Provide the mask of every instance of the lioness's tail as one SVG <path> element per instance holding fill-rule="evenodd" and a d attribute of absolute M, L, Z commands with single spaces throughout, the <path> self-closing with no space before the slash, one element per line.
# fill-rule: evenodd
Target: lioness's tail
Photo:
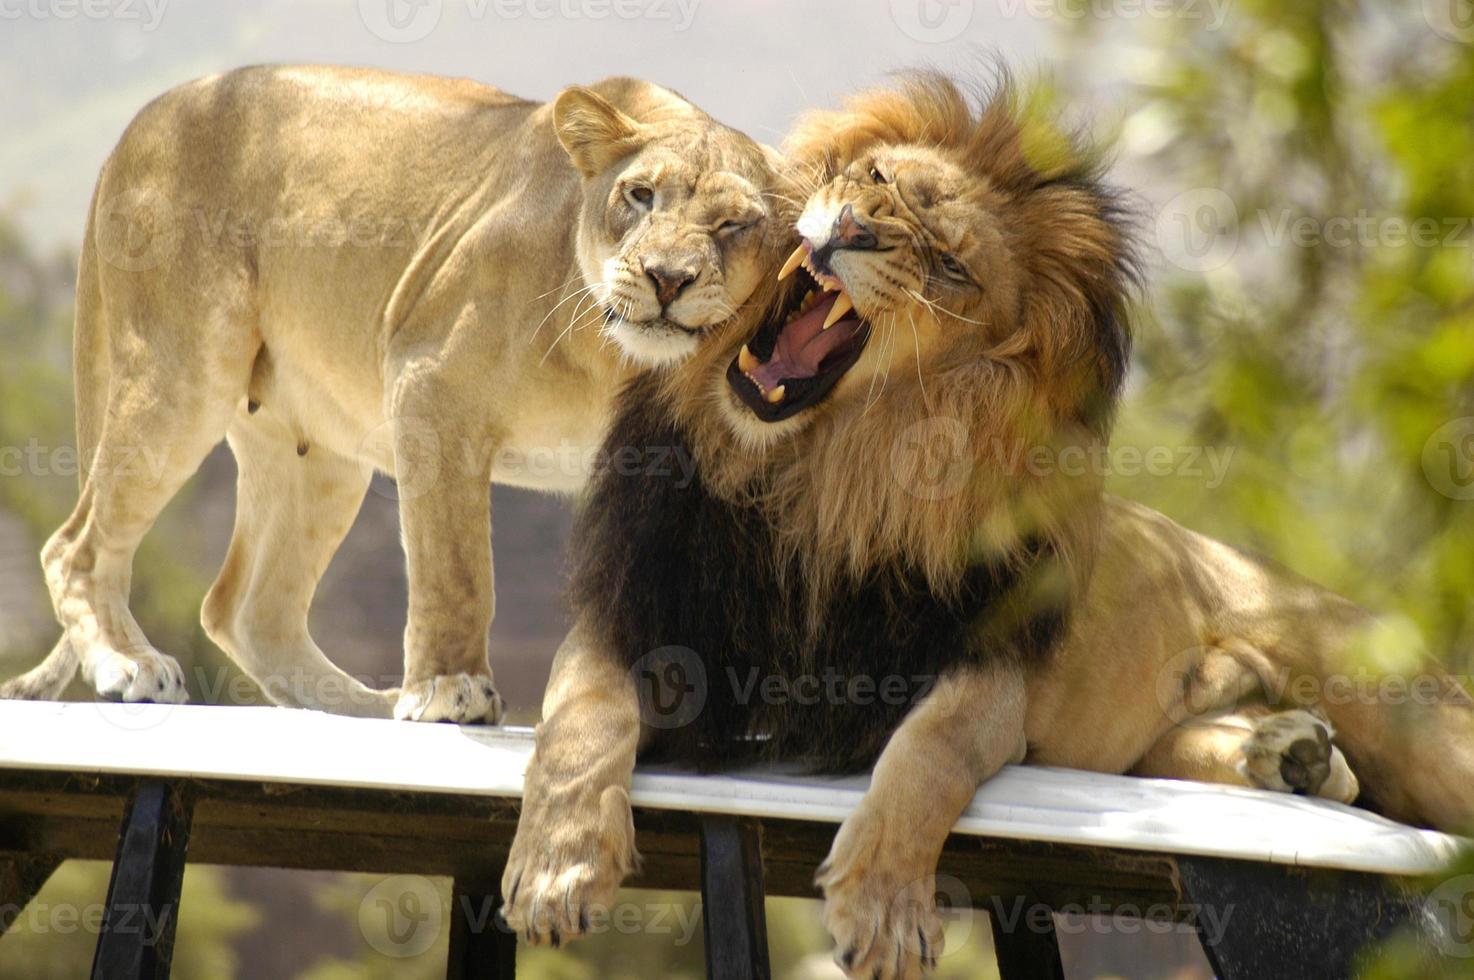
<path fill-rule="evenodd" d="M 79 261 L 74 328 L 73 367 L 77 449 L 80 489 L 85 494 L 88 474 L 95 462 L 93 458 L 99 444 L 109 395 L 110 371 L 107 332 L 102 317 L 96 234 L 98 198 L 106 173 L 105 166 L 93 198 Z M 54 700 L 59 698 L 79 668 L 79 660 L 64 635 L 41 664 L 21 676 L 0 684 L 0 699 L 21 700 Z M 43 563 L 68 529 L 64 526 L 43 550 Z"/>
<path fill-rule="evenodd" d="M 0 700 L 57 700 L 76 673 L 79 662 L 68 640 L 63 635 L 43 662 L 31 670 L 13 679 L 0 684 Z"/>

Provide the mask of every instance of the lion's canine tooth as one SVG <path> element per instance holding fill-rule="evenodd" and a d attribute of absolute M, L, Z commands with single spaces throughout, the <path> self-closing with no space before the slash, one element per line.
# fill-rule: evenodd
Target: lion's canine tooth
<path fill-rule="evenodd" d="M 827 329 L 844 317 L 847 313 L 853 309 L 853 303 L 848 293 L 841 289 L 838 296 L 824 322 L 823 329 Z"/>
<path fill-rule="evenodd" d="M 800 264 L 806 264 L 807 256 L 806 246 L 800 244 L 785 262 L 778 275 L 778 281 L 782 281 L 790 276 Z"/>
<path fill-rule="evenodd" d="M 764 397 L 767 402 L 773 404 L 777 404 L 783 400 L 785 393 L 785 385 L 780 385 L 767 392 Z"/>
<path fill-rule="evenodd" d="M 750 372 L 759 366 L 759 361 L 751 352 L 747 344 L 744 344 L 739 352 L 738 361 L 739 369 L 745 373 Z"/>

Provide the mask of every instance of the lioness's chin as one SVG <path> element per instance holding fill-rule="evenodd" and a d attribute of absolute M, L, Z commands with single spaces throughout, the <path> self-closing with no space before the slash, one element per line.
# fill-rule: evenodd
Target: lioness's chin
<path fill-rule="evenodd" d="M 612 339 L 626 356 L 641 366 L 657 367 L 681 361 L 693 354 L 699 345 L 702 331 L 684 328 L 664 320 L 642 324 L 614 318 L 603 328 L 605 335 Z"/>

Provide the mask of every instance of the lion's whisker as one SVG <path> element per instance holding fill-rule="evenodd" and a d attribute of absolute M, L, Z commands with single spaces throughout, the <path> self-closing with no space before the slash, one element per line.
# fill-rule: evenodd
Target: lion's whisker
<path fill-rule="evenodd" d="M 917 377 L 924 408 L 925 408 L 929 417 L 932 413 L 929 398 L 925 387 L 922 368 L 922 355 L 918 329 L 909 310 L 907 316 L 911 326 L 915 343 Z"/>
<path fill-rule="evenodd" d="M 912 298 L 926 306 L 934 313 L 952 317 L 964 322 L 980 326 L 987 325 L 982 321 L 968 318 L 945 309 L 934 301 L 930 300 L 915 290 L 906 287 L 906 291 Z"/>

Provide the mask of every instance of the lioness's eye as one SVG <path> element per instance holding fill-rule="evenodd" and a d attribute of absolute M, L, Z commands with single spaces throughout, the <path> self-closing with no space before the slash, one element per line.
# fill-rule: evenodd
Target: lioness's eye
<path fill-rule="evenodd" d="M 755 225 L 756 221 L 727 220 L 720 225 L 717 230 L 719 234 L 731 234 L 749 229 Z"/>
<path fill-rule="evenodd" d="M 876 166 L 872 165 L 869 170 L 869 175 L 872 181 L 877 184 L 886 184 L 888 182 L 884 174 Z"/>
<path fill-rule="evenodd" d="M 626 196 L 637 208 L 647 209 L 653 203 L 654 193 L 651 188 L 641 185 L 631 186 L 626 191 Z"/>

